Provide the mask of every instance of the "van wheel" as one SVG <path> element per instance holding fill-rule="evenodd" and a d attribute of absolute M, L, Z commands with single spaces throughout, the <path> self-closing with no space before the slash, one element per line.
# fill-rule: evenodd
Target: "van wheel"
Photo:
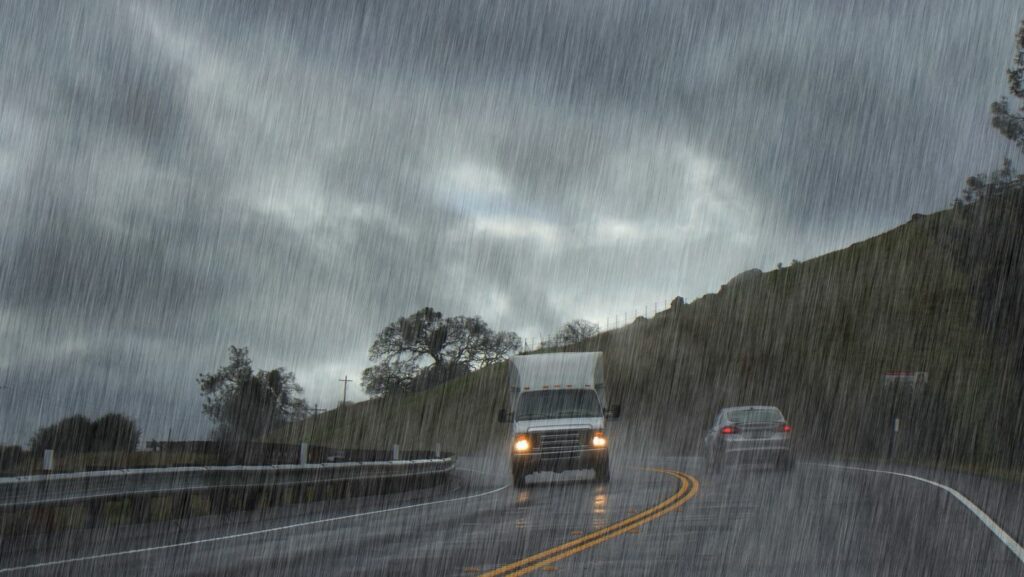
<path fill-rule="evenodd" d="M 522 488 L 526 486 L 526 475 L 520 471 L 513 470 L 513 486 L 517 488 Z"/>
<path fill-rule="evenodd" d="M 608 483 L 610 480 L 610 475 L 609 464 L 607 460 L 605 460 L 594 467 L 595 476 L 595 480 L 600 483 Z"/>

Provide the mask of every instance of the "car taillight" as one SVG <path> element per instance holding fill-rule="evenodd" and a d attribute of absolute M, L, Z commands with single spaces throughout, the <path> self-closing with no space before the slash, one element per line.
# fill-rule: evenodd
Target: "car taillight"
<path fill-rule="evenodd" d="M 726 435 L 736 434 L 740 431 L 738 429 L 732 426 L 724 426 L 720 431 L 720 433 Z"/>
<path fill-rule="evenodd" d="M 792 432 L 793 429 L 791 425 L 787 424 L 784 424 L 779 427 L 779 431 L 784 433 L 788 433 Z"/>

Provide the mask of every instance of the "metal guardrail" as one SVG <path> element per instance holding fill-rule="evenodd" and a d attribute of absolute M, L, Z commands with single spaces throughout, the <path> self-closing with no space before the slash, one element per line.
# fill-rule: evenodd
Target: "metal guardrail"
<path fill-rule="evenodd" d="M 291 485 L 311 485 L 350 481 L 368 482 L 446 474 L 455 468 L 456 457 L 450 453 L 434 458 L 382 461 L 354 461 L 299 465 L 180 467 L 97 471 L 0 478 L 0 509 L 40 506 L 129 497 L 235 489 L 284 487 Z"/>

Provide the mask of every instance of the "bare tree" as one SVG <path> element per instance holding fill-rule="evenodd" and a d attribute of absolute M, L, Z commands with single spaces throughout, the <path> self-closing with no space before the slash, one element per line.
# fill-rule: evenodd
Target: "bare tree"
<path fill-rule="evenodd" d="M 367 393 L 374 396 L 415 391 L 432 387 L 487 365 L 502 361 L 521 347 L 521 340 L 514 332 L 495 332 L 479 317 L 456 316 L 447 318 L 440 312 L 428 307 L 407 317 L 403 317 L 388 325 L 378 334 L 369 351 L 370 360 L 377 364 L 363 371 L 362 386 Z"/>
<path fill-rule="evenodd" d="M 582 319 L 576 319 L 566 323 L 560 328 L 551 341 L 545 344 L 545 346 L 566 346 L 578 343 L 595 336 L 599 334 L 600 330 L 598 325 L 589 321 Z"/>
<path fill-rule="evenodd" d="M 141 432 L 135 422 L 125 415 L 114 413 L 109 413 L 96 420 L 93 424 L 93 436 L 92 451 L 123 451 L 127 452 L 134 451 L 137 446 L 141 436 Z"/>

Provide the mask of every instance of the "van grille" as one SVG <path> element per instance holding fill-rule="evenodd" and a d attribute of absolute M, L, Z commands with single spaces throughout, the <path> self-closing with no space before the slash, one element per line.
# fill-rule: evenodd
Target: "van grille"
<path fill-rule="evenodd" d="M 537 433 L 538 440 L 537 447 L 538 452 L 564 455 L 569 454 L 578 454 L 588 441 L 588 430 L 559 430 L 557 431 L 545 431 Z"/>

